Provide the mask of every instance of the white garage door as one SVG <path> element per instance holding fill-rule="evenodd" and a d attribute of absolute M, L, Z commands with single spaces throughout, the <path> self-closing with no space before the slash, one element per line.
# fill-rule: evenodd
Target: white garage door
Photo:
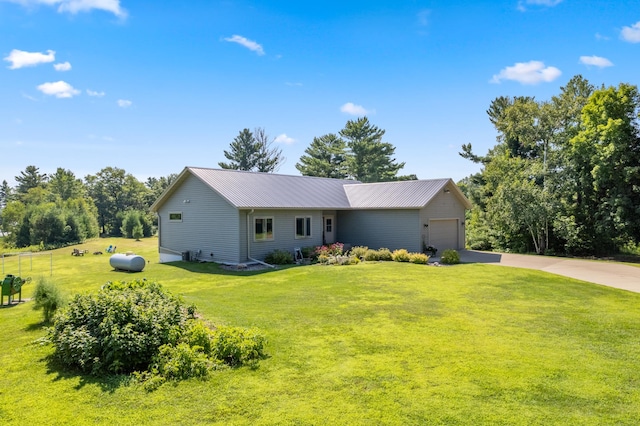
<path fill-rule="evenodd" d="M 429 244 L 437 248 L 439 253 L 446 249 L 458 249 L 458 219 L 444 219 L 440 220 L 429 220 Z"/>

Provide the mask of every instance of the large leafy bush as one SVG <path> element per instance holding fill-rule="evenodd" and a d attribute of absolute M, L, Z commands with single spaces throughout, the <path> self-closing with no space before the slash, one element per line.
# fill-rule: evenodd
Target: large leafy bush
<path fill-rule="evenodd" d="M 95 375 L 136 372 L 136 376 L 152 388 L 167 380 L 204 377 L 211 371 L 226 366 L 255 365 L 264 355 L 265 338 L 257 330 L 223 327 L 212 329 L 196 316 L 195 307 L 185 305 L 183 301 L 164 290 L 160 284 L 141 280 L 136 281 L 107 283 L 96 295 L 76 295 L 68 306 L 57 315 L 47 338 L 54 346 L 54 359 L 67 366 Z"/>
<path fill-rule="evenodd" d="M 190 316 L 187 308 L 180 300 L 164 290 L 160 284 L 139 280 L 128 282 L 117 282 L 107 283 L 96 295 L 76 295 L 71 301 L 68 307 L 58 315 L 50 332 L 50 340 L 55 347 L 54 358 L 66 365 L 79 368 L 81 371 L 95 374 L 108 373 L 126 373 L 138 370 L 146 370 L 162 344 L 176 344 L 180 334 Z"/>

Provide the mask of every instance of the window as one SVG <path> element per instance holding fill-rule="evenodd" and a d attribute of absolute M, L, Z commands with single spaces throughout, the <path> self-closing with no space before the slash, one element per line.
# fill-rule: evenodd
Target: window
<path fill-rule="evenodd" d="M 272 241 L 274 238 L 273 225 L 274 219 L 271 217 L 255 217 L 254 222 L 254 241 Z"/>
<path fill-rule="evenodd" d="M 326 218 L 325 223 L 326 221 L 326 227 L 325 231 L 328 233 L 331 233 L 332 231 L 332 218 Z"/>
<path fill-rule="evenodd" d="M 169 222 L 182 222 L 182 212 L 169 212 Z"/>
<path fill-rule="evenodd" d="M 295 233 L 296 231 L 295 237 L 296 239 L 307 238 L 311 238 L 311 217 L 296 217 L 295 222 Z"/>

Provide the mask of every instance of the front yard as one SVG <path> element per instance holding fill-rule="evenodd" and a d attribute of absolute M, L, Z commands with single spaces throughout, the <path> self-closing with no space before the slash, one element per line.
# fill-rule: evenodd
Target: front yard
<path fill-rule="evenodd" d="M 114 272 L 106 255 L 71 256 L 72 248 L 55 251 L 52 257 L 52 278 L 68 293 L 96 291 L 105 281 L 147 277 L 195 304 L 212 323 L 258 327 L 268 338 L 268 356 L 255 370 L 244 368 L 216 373 L 207 381 L 193 380 L 164 385 L 151 393 L 121 377 L 100 379 L 62 371 L 46 362 L 51 349 L 32 343 L 45 334 L 40 324 L 42 314 L 32 310 L 29 302 L 0 310 L 0 421 L 5 424 L 386 424 L 636 424 L 640 410 L 640 295 L 532 271 L 483 265 L 438 267 L 393 262 L 338 266 L 303 266 L 263 272 L 228 272 L 208 264 L 182 263 L 158 265 L 155 239 L 140 241 L 97 240 L 77 247 L 92 253 L 113 243 L 121 251 L 134 251 L 150 261 L 142 273 Z M 23 297 L 30 297 L 40 272 L 22 265 L 22 276 L 31 274 L 35 281 L 24 288 Z M 47 258 L 41 256 L 42 268 L 48 273 Z M 8 259 L 4 273 L 12 267 Z"/>

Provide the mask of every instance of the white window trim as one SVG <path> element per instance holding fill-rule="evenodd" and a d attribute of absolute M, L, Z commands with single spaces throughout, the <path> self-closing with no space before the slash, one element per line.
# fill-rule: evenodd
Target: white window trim
<path fill-rule="evenodd" d="M 312 216 L 297 216 L 295 217 L 294 226 L 294 231 L 295 239 L 307 239 L 312 238 Z M 297 222 L 300 218 L 304 220 L 303 227 L 304 225 L 304 235 L 298 235 L 297 230 Z M 307 236 L 307 220 L 309 221 L 309 225 L 308 230 L 309 234 Z"/>
<path fill-rule="evenodd" d="M 261 242 L 274 241 L 275 239 L 275 221 L 273 216 L 255 216 L 253 219 L 253 241 L 256 242 Z M 255 231 L 256 227 L 256 220 L 259 220 L 257 219 L 265 220 L 265 221 L 270 219 L 272 224 L 272 237 L 270 238 L 258 239 Z M 266 226 L 266 221 L 265 223 L 265 228 Z"/>
<path fill-rule="evenodd" d="M 179 211 L 170 211 L 168 214 L 169 222 L 176 223 L 184 222 L 183 221 L 183 212 Z M 180 219 L 171 219 L 171 215 L 176 215 L 174 214 L 178 214 L 180 215 Z"/>

